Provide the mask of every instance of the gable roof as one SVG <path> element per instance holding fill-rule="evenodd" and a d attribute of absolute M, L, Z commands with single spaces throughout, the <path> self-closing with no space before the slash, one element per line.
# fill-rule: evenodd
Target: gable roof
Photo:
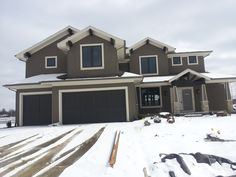
<path fill-rule="evenodd" d="M 157 40 L 153 39 L 149 37 L 145 38 L 142 40 L 136 43 L 127 49 L 128 50 L 128 54 L 131 49 L 134 50 L 135 50 L 146 44 L 148 40 L 148 44 L 149 42 L 150 44 L 160 48 L 164 48 L 165 47 L 167 48 L 169 52 L 171 52 L 175 51 L 176 48 L 173 47 L 169 45 L 163 43 Z"/>
<path fill-rule="evenodd" d="M 190 73 L 197 76 L 201 78 L 203 78 L 207 80 L 211 80 L 211 78 L 206 75 L 204 75 L 195 71 L 190 69 L 187 69 L 185 70 L 180 73 L 176 75 L 170 79 L 169 80 L 170 83 L 175 80 L 188 73 Z"/>
<path fill-rule="evenodd" d="M 66 27 L 61 30 L 50 36 L 38 43 L 37 43 L 31 47 L 24 50 L 15 55 L 15 57 L 22 61 L 26 61 L 27 60 L 27 56 L 25 56 L 26 53 L 31 54 L 32 54 L 38 51 L 48 45 L 52 43 L 69 34 L 71 29 L 72 34 L 73 33 L 77 33 L 79 30 L 71 26 L 68 26 Z"/>
<path fill-rule="evenodd" d="M 89 26 L 84 29 L 73 35 L 62 41 L 57 44 L 58 48 L 62 49 L 64 51 L 69 51 L 70 49 L 71 48 L 67 45 L 69 41 L 73 43 L 71 44 L 75 43 L 80 40 L 84 38 L 92 33 L 92 34 L 101 38 L 108 41 L 114 40 L 114 46 L 117 48 L 123 47 L 125 43 L 125 40 L 124 40 L 112 35 L 105 32 L 92 26 Z"/>

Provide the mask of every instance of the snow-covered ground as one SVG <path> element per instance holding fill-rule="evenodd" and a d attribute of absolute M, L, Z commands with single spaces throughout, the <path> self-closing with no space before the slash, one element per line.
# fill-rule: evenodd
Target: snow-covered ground
<path fill-rule="evenodd" d="M 82 125 L 54 126 L 40 126 L 9 128 L 0 128 L 0 176 L 16 176 L 20 174 L 29 174 L 37 176 L 50 173 L 50 169 L 54 169 L 64 163 L 65 169 L 58 174 L 63 177 L 74 177 L 72 176 L 87 177 L 95 176 L 104 177 L 144 177 L 143 168 L 145 167 L 149 176 L 154 177 L 169 177 L 169 171 L 174 171 L 176 176 L 183 177 L 187 176 L 202 177 L 215 177 L 219 175 L 226 176 L 235 175 L 236 171 L 233 171 L 228 164 L 224 163 L 221 165 L 217 162 L 210 165 L 203 163 L 198 163 L 191 155 L 178 154 L 180 153 L 194 153 L 198 152 L 215 155 L 229 159 L 236 163 L 236 142 L 213 142 L 205 141 L 204 139 L 208 133 L 215 134 L 220 138 L 227 140 L 236 140 L 236 115 L 224 117 L 209 116 L 186 118 L 177 116 L 174 124 L 167 123 L 165 118 L 158 124 L 153 122 L 150 118 L 145 118 L 151 122 L 151 126 L 144 126 L 144 120 L 126 123 L 114 123 Z M 161 162 L 160 154 L 167 154 L 174 153 L 181 155 L 185 162 L 191 172 L 191 175 L 186 174 L 175 159 L 166 160 L 166 162 Z M 109 167 L 109 160 L 115 133 L 119 129 L 121 133 L 116 162 L 113 168 Z M 98 139 L 93 146 L 89 146 L 90 138 L 103 127 L 105 128 L 101 135 L 97 135 Z M 84 147 L 78 145 L 83 144 L 86 142 Z M 85 154 L 79 152 L 84 150 Z"/>

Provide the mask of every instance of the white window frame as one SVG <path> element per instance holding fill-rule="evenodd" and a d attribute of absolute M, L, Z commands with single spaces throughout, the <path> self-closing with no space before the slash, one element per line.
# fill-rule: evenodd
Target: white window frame
<path fill-rule="evenodd" d="M 139 92 L 140 104 L 140 108 L 144 109 L 147 108 L 161 108 L 162 106 L 162 90 L 161 86 L 150 86 L 148 87 L 144 86 L 146 87 L 142 86 L 144 87 L 139 87 Z M 159 88 L 160 92 L 160 105 L 158 106 L 143 106 L 142 103 L 142 96 L 141 89 L 145 89 L 143 88 Z"/>
<path fill-rule="evenodd" d="M 158 56 L 156 55 L 142 55 L 144 56 L 139 56 L 139 73 L 143 75 L 158 75 L 159 74 L 158 61 Z M 156 73 L 152 73 L 144 74 L 142 72 L 142 66 L 141 62 L 142 58 L 148 58 L 149 57 L 155 57 L 156 59 Z"/>
<path fill-rule="evenodd" d="M 57 56 L 46 56 L 45 59 L 45 68 L 48 69 L 53 68 L 57 68 Z M 50 58 L 55 58 L 55 66 L 47 66 L 47 60 Z"/>
<path fill-rule="evenodd" d="M 83 70 L 93 70 L 104 69 L 104 44 L 102 43 L 94 43 L 92 44 L 81 44 L 80 47 L 80 69 Z M 83 57 L 82 59 L 83 53 L 81 52 L 83 52 L 82 48 L 84 47 L 88 47 L 86 46 L 101 46 L 102 54 L 101 52 L 102 56 L 102 66 L 100 67 L 83 67 Z"/>
<path fill-rule="evenodd" d="M 199 61 L 198 63 L 198 56 L 194 55 L 191 55 L 196 57 L 196 63 L 190 63 L 189 61 L 189 57 L 190 57 L 189 55 L 187 59 L 188 61 L 188 65 L 198 65 Z"/>
<path fill-rule="evenodd" d="M 181 56 L 175 56 L 171 58 L 172 64 L 172 66 L 182 66 L 183 65 L 182 58 Z M 174 64 L 174 58 L 175 58 L 178 57 L 180 58 L 180 64 Z"/>

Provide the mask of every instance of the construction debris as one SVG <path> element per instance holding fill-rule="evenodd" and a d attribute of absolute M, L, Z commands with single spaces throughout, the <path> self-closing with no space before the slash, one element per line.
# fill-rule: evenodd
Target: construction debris
<path fill-rule="evenodd" d="M 150 126 L 151 124 L 149 121 L 145 120 L 144 122 L 144 126 Z"/>
<path fill-rule="evenodd" d="M 114 141 L 111 154 L 109 162 L 110 165 L 113 169 L 113 167 L 116 162 L 116 160 L 118 148 L 120 135 L 120 131 L 116 131 L 115 138 L 114 136 Z"/>
<path fill-rule="evenodd" d="M 144 175 L 144 177 L 151 177 L 149 176 L 148 175 L 147 170 L 145 166 L 143 169 Z"/>

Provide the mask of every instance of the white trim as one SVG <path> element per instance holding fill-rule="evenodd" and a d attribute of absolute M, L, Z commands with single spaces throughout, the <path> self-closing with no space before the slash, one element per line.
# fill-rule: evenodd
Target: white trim
<path fill-rule="evenodd" d="M 45 59 L 45 67 L 46 69 L 57 68 L 57 56 L 46 56 Z M 55 66 L 47 66 L 47 60 L 50 58 L 54 58 L 55 60 Z"/>
<path fill-rule="evenodd" d="M 191 57 L 195 57 L 194 56 L 196 57 L 196 63 L 189 63 L 189 58 L 190 56 L 187 57 L 188 66 L 189 65 L 198 65 L 199 64 L 198 60 L 198 56 L 195 55 L 191 55 Z"/>
<path fill-rule="evenodd" d="M 177 56 L 173 56 L 171 59 L 172 62 L 172 66 L 182 66 L 183 65 L 182 58 L 183 57 Z M 173 62 L 174 58 L 180 58 L 180 64 L 174 64 L 174 60 Z"/>
<path fill-rule="evenodd" d="M 15 57 L 16 57 L 21 60 L 24 61 L 28 60 L 26 59 L 24 55 L 26 52 L 30 52 L 32 54 L 47 46 L 47 45 L 52 43 L 56 41 L 69 34 L 68 32 L 68 28 L 69 29 L 73 30 L 74 33 L 77 33 L 79 30 L 71 26 L 68 26 L 66 27 L 52 35 L 48 37 L 40 42 L 37 43 L 31 47 L 26 49 L 15 55 Z"/>
<path fill-rule="evenodd" d="M 201 56 L 206 57 L 210 55 L 213 51 L 194 51 L 192 52 L 180 52 L 167 54 L 168 58 L 177 57 L 183 57 L 194 56 L 192 55 L 197 56 Z"/>
<path fill-rule="evenodd" d="M 155 46 L 159 48 L 167 47 L 168 48 L 168 52 L 172 52 L 175 51 L 175 48 L 169 45 L 168 45 L 156 40 L 149 37 L 147 37 L 138 42 L 133 45 L 127 49 L 127 53 L 129 53 L 131 49 L 135 50 L 146 44 L 146 42 L 148 39 L 150 44 Z"/>
<path fill-rule="evenodd" d="M 23 92 L 19 93 L 19 126 L 23 126 L 23 96 L 28 95 L 41 95 L 48 94 L 52 94 L 52 91 L 43 91 L 41 92 Z"/>
<path fill-rule="evenodd" d="M 81 44 L 80 47 L 80 69 L 83 70 L 93 70 L 104 69 L 104 44 L 102 43 L 94 43 L 92 44 Z M 82 48 L 84 47 L 88 47 L 86 46 L 101 46 L 102 62 L 102 66 L 98 67 L 83 67 L 83 57 L 82 59 L 83 53 L 81 52 L 83 52 Z"/>
<path fill-rule="evenodd" d="M 180 99 L 179 91 L 180 93 L 180 90 L 182 94 L 182 91 L 182 90 L 187 89 L 191 89 L 192 96 L 192 100 L 193 110 L 184 110 L 183 105 L 184 104 L 183 101 L 183 95 L 181 94 L 181 96 L 182 104 L 180 101 L 181 109 L 180 111 L 184 111 L 183 112 L 187 111 L 191 111 L 195 112 L 195 101 L 194 88 L 192 87 L 177 87 L 178 92 L 177 90 L 178 94 L 178 95 Z"/>
<path fill-rule="evenodd" d="M 62 98 L 62 93 L 75 92 L 84 92 L 99 91 L 116 90 L 125 90 L 125 95 L 126 99 L 125 97 L 126 103 L 126 120 L 129 121 L 130 121 L 129 112 L 129 100 L 128 87 L 126 86 L 122 87 L 110 87 L 98 88 L 94 88 L 78 89 L 63 89 L 59 90 L 59 106 L 58 104 L 59 108 L 59 123 L 62 124 L 63 122 L 62 101 L 63 101 Z"/>
<path fill-rule="evenodd" d="M 161 86 L 151 86 L 149 87 L 140 87 L 139 90 L 139 96 L 140 100 L 139 98 L 140 102 L 140 108 L 144 109 L 147 108 L 162 108 L 162 90 Z M 157 88 L 158 87 L 160 91 L 160 105 L 158 106 L 143 106 L 142 104 L 142 100 L 141 89 L 146 88 Z"/>
<path fill-rule="evenodd" d="M 144 56 L 139 56 L 139 72 L 140 74 L 145 76 L 152 75 L 158 75 L 159 74 L 159 70 L 158 65 L 159 67 L 158 60 L 158 56 L 156 55 L 142 55 Z M 144 74 L 142 72 L 142 67 L 141 62 L 142 58 L 148 58 L 149 57 L 155 57 L 156 59 L 156 73 L 152 73 Z"/>
<path fill-rule="evenodd" d="M 170 83 L 175 80 L 187 73 L 189 72 L 193 74 L 194 75 L 196 75 L 207 80 L 212 80 L 210 78 L 202 74 L 190 69 L 187 69 L 185 70 L 180 73 L 176 75 L 168 81 L 170 82 Z"/>

